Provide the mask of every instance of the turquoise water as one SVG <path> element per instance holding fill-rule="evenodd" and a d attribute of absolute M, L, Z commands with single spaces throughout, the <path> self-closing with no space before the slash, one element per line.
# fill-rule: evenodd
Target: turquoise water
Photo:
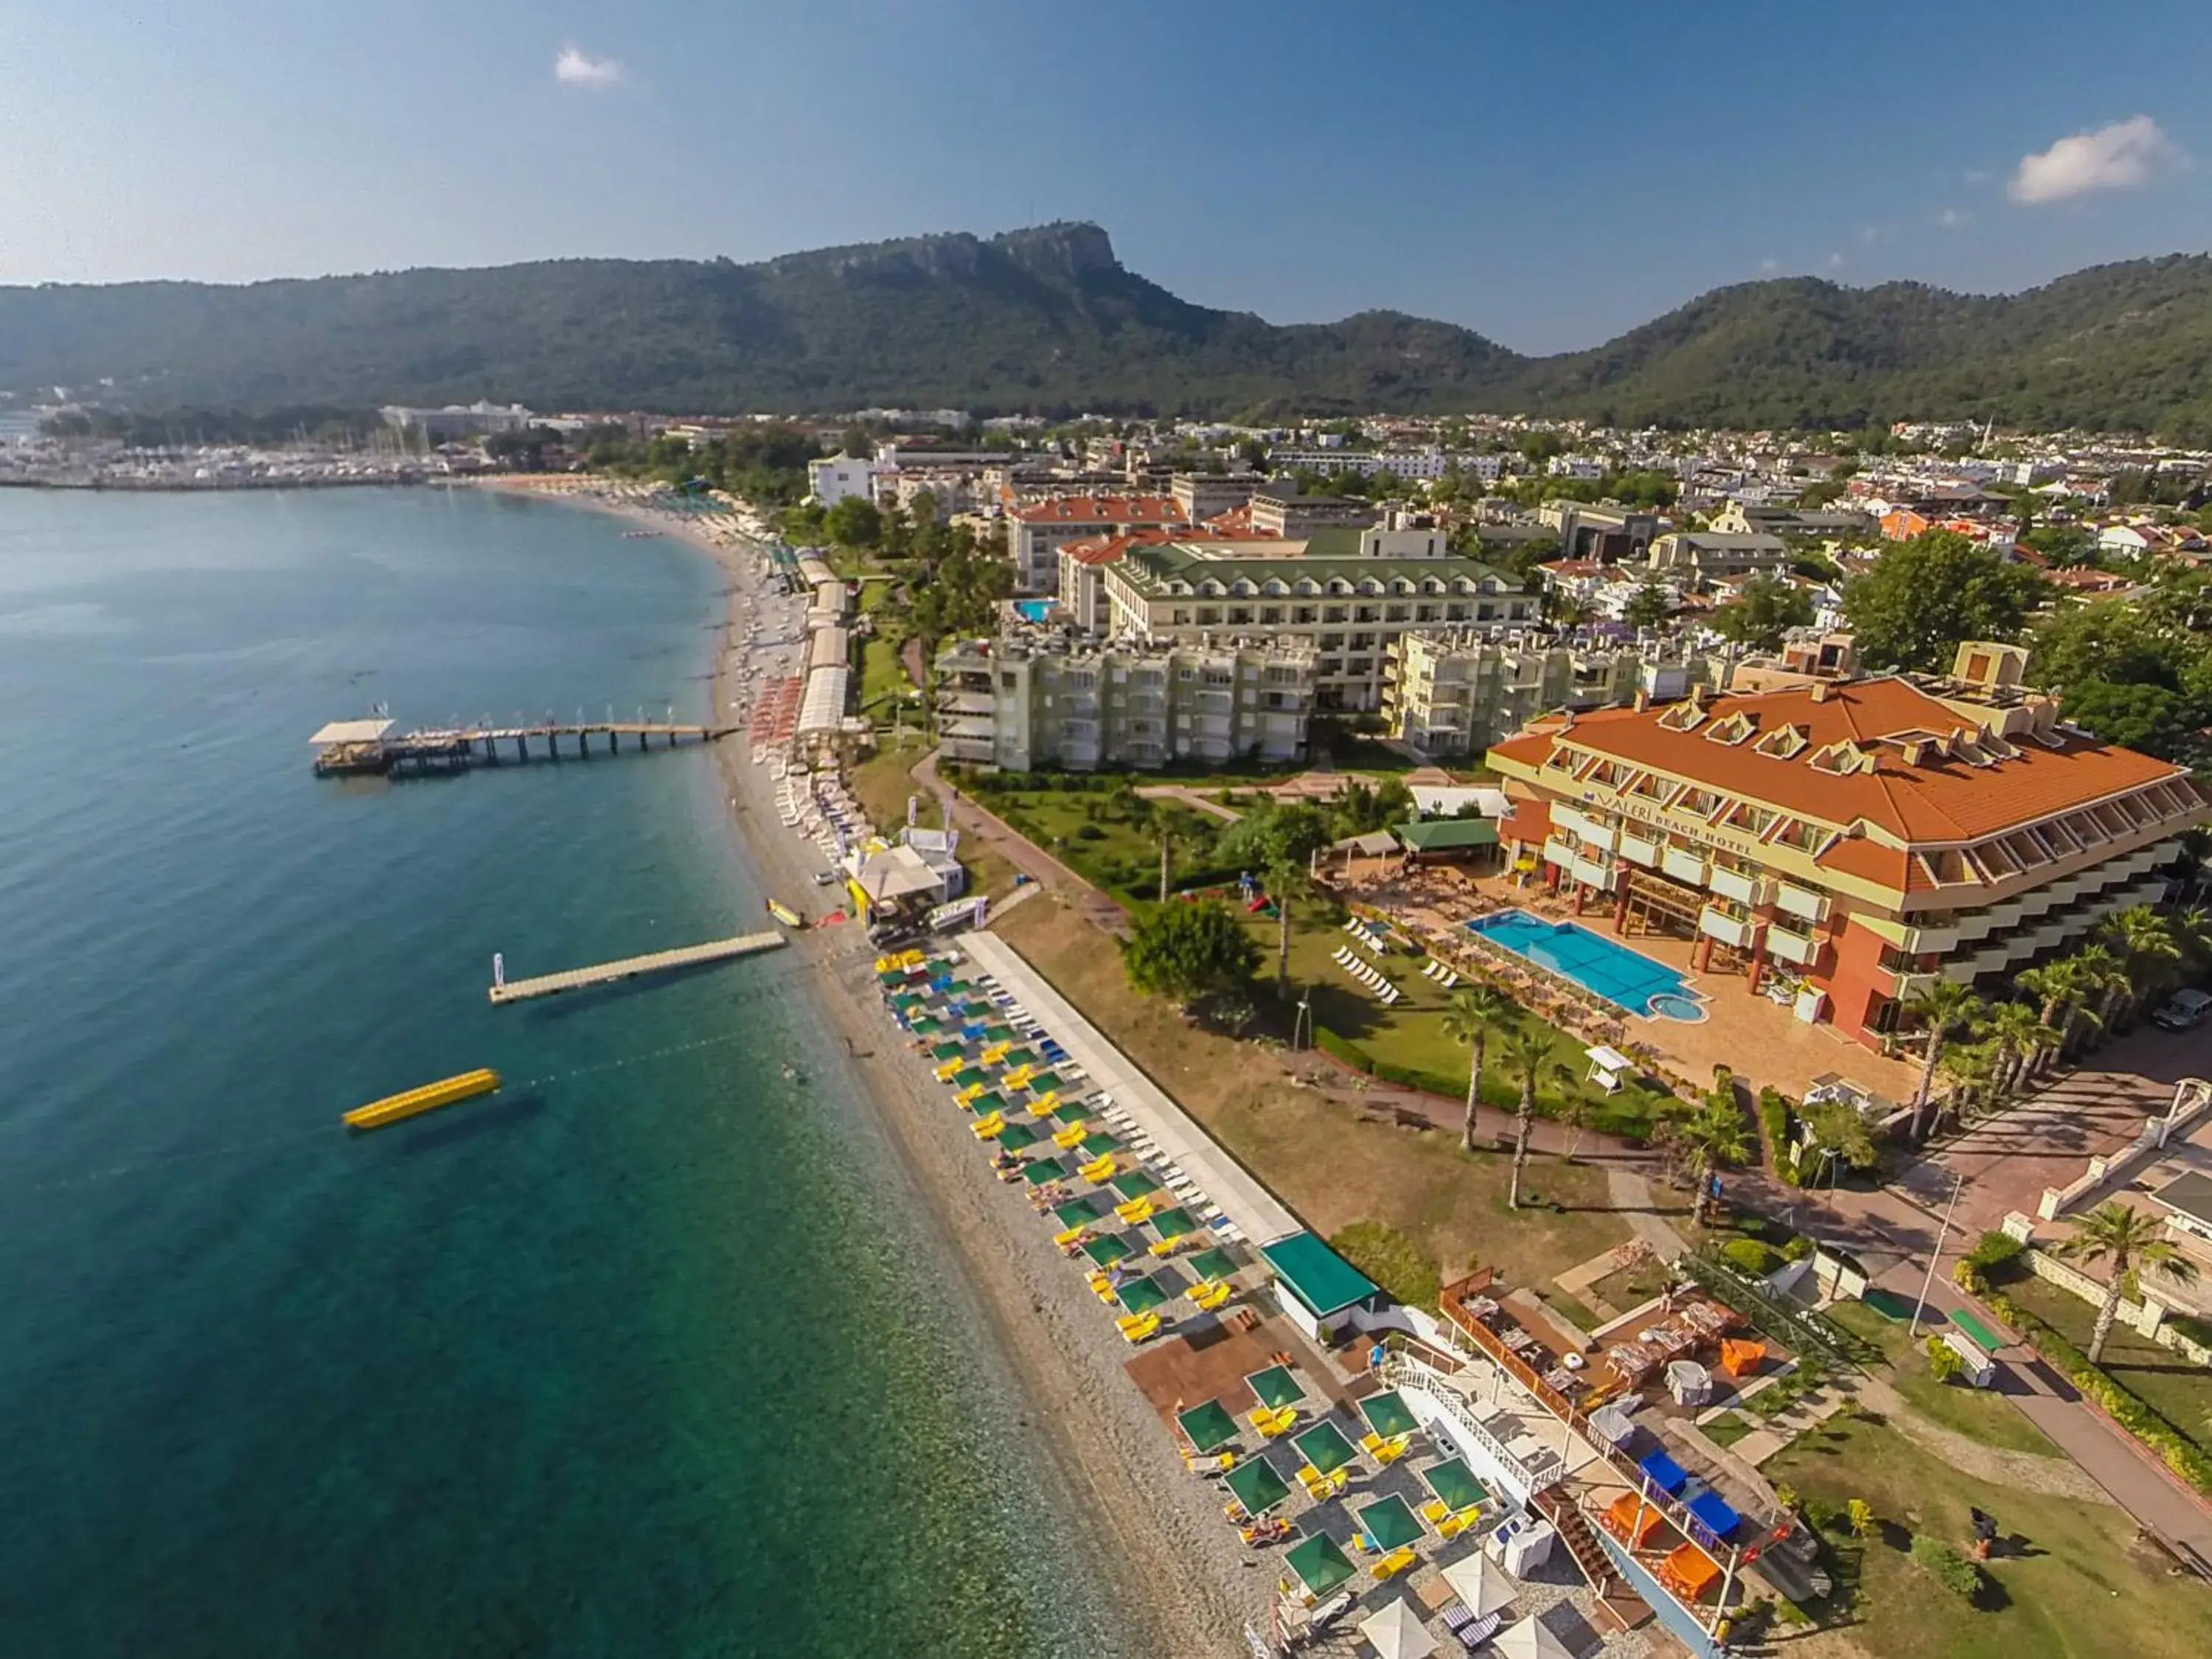
<path fill-rule="evenodd" d="M 1492 913 L 1468 921 L 1466 927 L 1552 971 L 1574 980 L 1600 997 L 1638 1015 L 1656 1014 L 1675 1018 L 1697 1015 L 1698 999 L 1686 989 L 1685 975 L 1668 966 L 1578 924 L 1550 921 L 1518 909 Z"/>
<path fill-rule="evenodd" d="M 444 493 L 362 490 L 248 496 L 0 495 L 0 1652 L 56 1659 L 217 1656 L 1089 1654 L 1121 1650 L 1085 1583 L 968 1297 L 816 1013 L 771 959 L 503 1010 L 484 999 L 493 951 L 521 975 L 741 931 L 758 918 L 761 897 L 720 826 L 713 765 L 701 751 L 543 764 L 395 784 L 315 780 L 306 736 L 382 700 L 402 721 L 641 706 L 702 717 L 720 576 L 692 550 L 560 506 Z M 501 1095 L 356 1139 L 336 1119 L 366 1099 L 482 1064 L 506 1074 Z"/>
<path fill-rule="evenodd" d="M 1054 601 L 1039 599 L 1013 601 L 1014 609 L 1026 619 L 1033 623 L 1042 623 L 1047 620 L 1054 606 Z"/>

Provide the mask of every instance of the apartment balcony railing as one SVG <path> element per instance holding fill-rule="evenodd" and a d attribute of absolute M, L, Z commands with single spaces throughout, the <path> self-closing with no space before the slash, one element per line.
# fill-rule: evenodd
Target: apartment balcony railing
<path fill-rule="evenodd" d="M 1770 953 L 1778 958 L 1800 967 L 1810 969 L 1817 963 L 1825 949 L 1825 940 L 1814 935 L 1800 933 L 1778 924 L 1768 927 L 1766 935 L 1767 947 Z"/>
<path fill-rule="evenodd" d="M 1756 940 L 1762 924 L 1755 918 L 1736 918 L 1708 904 L 1699 912 L 1698 927 L 1701 933 L 1734 948 L 1748 950 Z"/>
<path fill-rule="evenodd" d="M 1693 886 L 1703 887 L 1707 884 L 1708 867 L 1705 855 L 1688 849 L 1669 847 L 1663 850 L 1659 867 L 1669 877 Z"/>
<path fill-rule="evenodd" d="M 1784 882 L 1778 884 L 1774 902 L 1777 908 L 1794 916 L 1815 924 L 1826 921 L 1831 912 L 1831 900 L 1825 894 Z"/>

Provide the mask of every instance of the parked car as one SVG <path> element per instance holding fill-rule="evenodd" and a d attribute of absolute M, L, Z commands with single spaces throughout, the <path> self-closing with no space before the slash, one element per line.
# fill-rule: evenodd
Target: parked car
<path fill-rule="evenodd" d="M 2167 1030 L 2182 1031 L 2192 1029 L 2212 1015 L 2212 995 L 2197 989 L 2183 989 L 2175 993 L 2149 1017 L 2154 1024 Z"/>

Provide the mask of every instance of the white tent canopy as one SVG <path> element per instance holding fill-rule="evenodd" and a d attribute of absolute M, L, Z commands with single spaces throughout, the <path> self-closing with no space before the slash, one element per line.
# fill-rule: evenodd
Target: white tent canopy
<path fill-rule="evenodd" d="M 1404 1599 L 1395 1600 L 1359 1623 L 1360 1632 L 1384 1659 L 1425 1659 L 1437 1651 L 1437 1645 L 1411 1607 Z"/>
<path fill-rule="evenodd" d="M 1477 1553 L 1443 1569 L 1441 1575 L 1445 1583 L 1471 1613 L 1479 1619 L 1503 1611 L 1517 1595 L 1517 1587 L 1511 1577 L 1486 1555 Z"/>
<path fill-rule="evenodd" d="M 1499 1632 L 1492 1644 L 1499 1659 L 1573 1659 L 1570 1650 L 1562 1640 L 1533 1614 Z"/>

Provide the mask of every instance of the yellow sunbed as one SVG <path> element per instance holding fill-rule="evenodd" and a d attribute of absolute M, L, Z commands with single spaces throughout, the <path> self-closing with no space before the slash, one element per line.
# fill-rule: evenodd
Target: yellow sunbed
<path fill-rule="evenodd" d="M 1127 1224 L 1137 1224 L 1149 1218 L 1154 1212 L 1151 1196 L 1146 1195 L 1115 1206 L 1115 1215 Z"/>
<path fill-rule="evenodd" d="M 1079 1167 L 1078 1173 L 1083 1179 L 1095 1183 L 1103 1182 L 1114 1173 L 1115 1166 L 1112 1154 L 1104 1154 L 1091 1163 Z"/>
<path fill-rule="evenodd" d="M 1225 1303 L 1231 1294 L 1231 1286 L 1225 1281 L 1208 1281 L 1194 1287 L 1190 1292 L 1190 1300 L 1202 1310 L 1212 1310 Z"/>
<path fill-rule="evenodd" d="M 1054 1145 L 1062 1148 L 1070 1148 L 1079 1143 L 1088 1132 L 1085 1125 L 1079 1121 L 1069 1125 L 1058 1132 L 1051 1138 Z"/>
<path fill-rule="evenodd" d="M 1378 1581 L 1386 1581 L 1413 1565 L 1417 1559 L 1415 1551 L 1410 1547 L 1401 1547 L 1385 1557 L 1370 1570 L 1373 1577 Z"/>

